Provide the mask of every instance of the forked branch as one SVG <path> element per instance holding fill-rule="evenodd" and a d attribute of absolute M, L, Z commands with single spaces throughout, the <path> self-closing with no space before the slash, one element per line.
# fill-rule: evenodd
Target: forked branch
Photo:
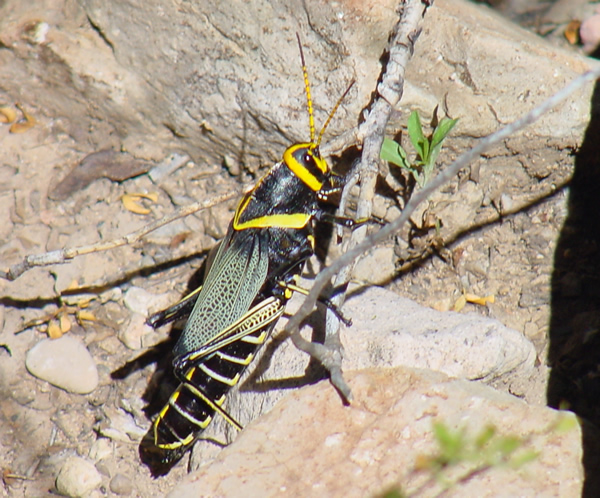
<path fill-rule="evenodd" d="M 331 350 L 321 345 L 313 345 L 300 336 L 300 325 L 312 310 L 325 286 L 344 268 L 352 264 L 358 257 L 403 228 L 417 207 L 443 185 L 455 178 L 459 171 L 487 150 L 534 122 L 567 97 L 588 83 L 600 78 L 600 67 L 582 74 L 564 88 L 538 106 L 515 121 L 479 141 L 475 147 L 466 152 L 413 195 L 398 218 L 376 232 L 368 236 L 361 242 L 338 258 L 318 275 L 309 294 L 298 311 L 290 320 L 286 326 L 286 331 L 299 348 L 309 353 L 330 370 L 332 382 L 346 399 L 350 400 L 350 391 L 341 374 L 341 356 L 338 350 Z"/>
<path fill-rule="evenodd" d="M 385 134 L 385 130 L 393 110 L 400 100 L 403 93 L 406 66 L 414 52 L 414 46 L 421 31 L 420 25 L 427 9 L 432 3 L 419 0 L 407 0 L 398 7 L 399 19 L 393 30 L 387 49 L 388 60 L 377 86 L 377 95 L 369 109 L 365 111 L 366 119 L 352 134 L 362 142 L 362 151 L 360 163 L 356 169 L 356 173 L 360 178 L 360 191 L 357 207 L 357 219 L 370 219 L 372 212 L 372 207 L 380 161 L 379 157 Z M 328 312 L 327 317 L 325 345 L 315 344 L 305 340 L 297 331 L 291 337 L 297 347 L 319 360 L 330 372 L 332 382 L 345 399 L 350 401 L 351 395 L 350 390 L 343 379 L 341 368 L 343 350 L 339 335 L 339 321 L 333 313 Z M 350 263 L 340 269 L 334 284 L 335 288 L 343 288 L 350 280 L 355 258 Z M 366 225 L 353 231 L 348 247 L 349 250 L 359 245 L 367 236 Z M 343 303 L 343 292 L 331 300 L 340 308 Z"/>

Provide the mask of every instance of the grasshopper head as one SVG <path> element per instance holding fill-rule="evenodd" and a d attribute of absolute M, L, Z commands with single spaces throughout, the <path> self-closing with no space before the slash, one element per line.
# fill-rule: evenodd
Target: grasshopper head
<path fill-rule="evenodd" d="M 326 161 L 321 157 L 318 145 L 311 143 L 298 143 L 287 148 L 283 156 L 283 160 L 289 169 L 313 191 L 318 192 L 322 188 L 325 181 L 330 175 L 330 170 Z"/>

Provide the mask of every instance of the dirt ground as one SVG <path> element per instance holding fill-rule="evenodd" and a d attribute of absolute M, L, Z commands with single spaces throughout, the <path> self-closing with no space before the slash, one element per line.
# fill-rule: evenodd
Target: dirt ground
<path fill-rule="evenodd" d="M 33 270 L 12 284 L 3 283 L 0 311 L 0 342 L 9 348 L 0 350 L 0 446 L 0 467 L 5 474 L 0 496 L 40 496 L 52 492 L 57 471 L 68 455 L 107 452 L 98 469 L 107 476 L 122 473 L 134 484 L 134 496 L 164 495 L 187 471 L 183 462 L 166 476 L 155 480 L 139 462 L 138 441 L 129 437 L 132 423 L 143 433 L 150 425 L 145 409 L 147 388 L 155 378 L 155 362 L 139 362 L 117 381 L 114 374 L 143 353 L 126 347 L 118 337 L 131 314 L 123 305 L 123 294 L 133 287 L 141 287 L 154 294 L 166 294 L 166 302 L 175 302 L 184 292 L 190 276 L 202 263 L 201 254 L 223 236 L 237 201 L 229 201 L 150 235 L 144 244 L 81 257 L 64 266 Z M 564 403 L 595 421 L 600 414 L 589 400 L 597 385 L 596 359 L 584 353 L 596 340 L 595 297 L 597 230 L 593 195 L 584 186 L 597 184 L 584 167 L 595 152 L 592 138 L 578 153 L 549 143 L 543 156 L 525 159 L 507 154 L 490 156 L 457 179 L 432 200 L 428 213 L 447 220 L 445 244 L 438 246 L 434 229 L 413 233 L 410 259 L 396 262 L 397 275 L 387 282 L 391 289 L 422 304 L 448 311 L 464 292 L 496 299 L 485 306 L 468 303 L 464 309 L 490 316 L 521 332 L 535 344 L 539 359 L 535 375 L 528 379 L 497 386 L 533 403 L 546 404 L 549 378 L 551 406 Z M 168 213 L 187 201 L 242 188 L 241 182 L 217 165 L 210 174 L 198 176 L 191 161 L 178 169 L 160 190 L 144 175 L 118 183 L 104 178 L 58 202 L 47 196 L 84 153 L 94 152 L 69 137 L 61 123 L 38 115 L 38 124 L 23 134 L 9 134 L 8 126 L 0 125 L 0 211 L 1 267 L 17 262 L 23 254 L 93 243 L 129 233 Z M 67 311 L 72 328 L 68 333 L 82 338 L 100 367 L 100 386 L 90 395 L 69 394 L 33 377 L 25 370 L 25 353 L 47 333 L 45 325 L 23 329 L 28 322 L 55 314 L 63 304 L 72 304 L 75 311 L 82 295 L 71 301 L 66 293 L 63 303 L 54 298 L 55 291 L 70 288 L 73 282 L 92 298 L 87 309 L 96 319 L 79 324 Z M 126 210 L 120 198 L 125 193 L 159 191 L 157 203 L 146 203 L 151 213 L 143 216 Z M 500 195 L 497 191 L 499 177 L 511 178 Z M 158 332 L 144 346 L 156 345 L 165 338 Z M 97 433 L 110 434 L 107 445 L 97 443 Z M 484 200 L 473 204 L 473 184 Z M 115 496 L 111 490 L 104 487 L 98 496 Z M 445 162 L 453 157 L 451 138 Z M 576 320 L 585 320 L 585 328 L 571 325 Z M 551 378 L 548 357 L 556 367 Z M 388 245 L 400 253 L 392 240 Z M 568 187 L 575 173 L 577 182 Z M 573 196 L 583 191 L 580 201 Z"/>

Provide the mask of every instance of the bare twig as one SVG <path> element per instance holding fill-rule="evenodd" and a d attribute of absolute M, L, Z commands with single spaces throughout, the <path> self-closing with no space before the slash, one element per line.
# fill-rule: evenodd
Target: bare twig
<path fill-rule="evenodd" d="M 388 47 L 388 60 L 377 88 L 378 95 L 369 109 L 365 120 L 350 138 L 362 139 L 363 146 L 360 164 L 357 169 L 361 185 L 357 208 L 357 219 L 367 219 L 371 217 L 373 200 L 380 161 L 379 157 L 386 127 L 393 109 L 400 100 L 403 92 L 405 68 L 414 51 L 414 45 L 420 33 L 419 25 L 428 6 L 420 0 L 406 0 L 399 8 L 399 19 L 391 36 Z M 343 349 L 339 336 L 339 321 L 335 314 L 327 310 L 326 337 L 324 345 L 315 344 L 305 340 L 298 334 L 292 335 L 292 339 L 297 347 L 319 360 L 330 372 L 332 383 L 347 401 L 351 399 L 351 391 L 343 379 L 341 368 Z M 335 288 L 342 288 L 349 282 L 354 264 L 350 264 L 340 270 L 335 281 Z M 366 225 L 353 231 L 347 249 L 352 249 L 366 238 Z M 333 298 L 333 302 L 340 308 L 345 297 L 342 292 Z"/>
<path fill-rule="evenodd" d="M 103 251 L 130 244 L 136 243 L 149 233 L 173 221 L 191 214 L 214 206 L 236 197 L 237 192 L 228 192 L 204 201 L 195 203 L 184 207 L 169 215 L 148 225 L 137 231 L 113 240 L 90 245 L 62 249 L 25 257 L 23 261 L 11 267 L 6 271 L 0 271 L 0 278 L 14 280 L 27 271 L 35 267 L 46 266 L 56 264 L 63 264 L 76 257 L 81 255 Z"/>
<path fill-rule="evenodd" d="M 351 264 L 356 258 L 401 229 L 421 202 L 425 201 L 431 194 L 455 177 L 461 169 L 465 167 L 485 151 L 534 122 L 560 102 L 587 83 L 600 77 L 600 66 L 582 75 L 538 106 L 517 120 L 492 134 L 480 140 L 475 147 L 466 152 L 453 163 L 413 195 L 398 218 L 383 228 L 367 237 L 360 243 L 338 258 L 318 275 L 309 294 L 298 311 L 290 320 L 286 326 L 286 331 L 293 339 L 295 344 L 300 335 L 299 328 L 302 322 L 312 310 L 316 304 L 318 297 L 331 278 L 343 268 Z M 317 360 L 322 354 L 327 361 L 327 352 L 323 353 L 319 348 L 315 348 Z M 342 374 L 339 369 L 335 376 Z M 325 361 L 324 365 L 329 366 Z"/>

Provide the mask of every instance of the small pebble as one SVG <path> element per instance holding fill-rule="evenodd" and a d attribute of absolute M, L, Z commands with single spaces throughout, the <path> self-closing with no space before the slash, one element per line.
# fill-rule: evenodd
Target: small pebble
<path fill-rule="evenodd" d="M 515 205 L 514 201 L 511 196 L 505 193 L 502 193 L 500 197 L 500 205 L 503 213 L 507 213 L 513 210 Z"/>
<path fill-rule="evenodd" d="M 110 484 L 110 490 L 115 494 L 123 496 L 127 496 L 131 494 L 133 490 L 133 486 L 129 478 L 122 474 L 118 473 L 111 479 Z"/>
<path fill-rule="evenodd" d="M 148 175 L 155 184 L 159 184 L 164 178 L 169 176 L 178 169 L 185 165 L 190 160 L 189 156 L 173 153 L 164 159 L 157 165 L 148 172 Z"/>
<path fill-rule="evenodd" d="M 105 406 L 105 413 L 108 424 L 104 427 L 99 427 L 99 433 L 103 436 L 112 440 L 128 443 L 132 441 L 141 441 L 148 429 L 138 426 L 133 416 L 121 409 L 112 409 Z"/>
<path fill-rule="evenodd" d="M 597 48 L 600 41 L 600 14 L 597 13 L 583 21 L 580 28 L 580 36 L 583 46 L 584 53 L 591 54 Z"/>
<path fill-rule="evenodd" d="M 124 304 L 130 311 L 144 315 L 148 315 L 148 307 L 150 306 L 150 302 L 153 298 L 153 295 L 144 289 L 139 287 L 132 287 L 125 292 L 123 299 Z"/>
<path fill-rule="evenodd" d="M 71 335 L 66 335 L 58 339 L 44 339 L 28 351 L 26 358 L 26 367 L 31 374 L 69 392 L 81 394 L 86 394 L 91 392 L 97 387 L 99 380 L 97 367 L 90 353 L 81 341 Z"/>
<path fill-rule="evenodd" d="M 123 298 L 124 305 L 131 311 L 145 316 L 149 316 L 149 310 L 155 311 L 167 307 L 170 302 L 170 296 L 167 294 L 156 295 L 149 292 L 142 288 L 133 286 L 126 291 Z"/>
<path fill-rule="evenodd" d="M 85 459 L 77 456 L 75 456 L 68 459 L 61 468 L 56 479 L 56 488 L 59 493 L 65 496 L 72 497 L 81 497 L 89 493 L 100 485 L 102 481 L 102 477 L 94 465 Z"/>
<path fill-rule="evenodd" d="M 108 466 L 105 462 L 106 461 L 98 461 L 100 462 L 96 462 L 95 466 L 98 471 L 101 475 L 110 479 L 111 473 Z"/>
<path fill-rule="evenodd" d="M 393 247 L 381 246 L 383 247 L 376 247 L 360 259 L 356 265 L 354 271 L 354 278 L 359 281 L 367 282 L 376 285 L 380 285 L 388 281 L 394 277 L 395 273 L 395 259 Z"/>
<path fill-rule="evenodd" d="M 3 305 L 1 308 L 0 306 L 0 330 L 4 330 L 4 326 L 5 314 L 5 309 Z"/>
<path fill-rule="evenodd" d="M 146 319 L 144 315 L 137 313 L 133 313 L 127 325 L 120 329 L 118 333 L 118 337 L 125 346 L 130 349 L 135 350 L 142 348 L 142 337 L 154 331 L 150 326 L 146 324 Z"/>
<path fill-rule="evenodd" d="M 112 455 L 113 453 L 113 443 L 109 439 L 103 438 L 98 438 L 92 445 L 87 456 L 96 462 L 97 462 Z"/>

